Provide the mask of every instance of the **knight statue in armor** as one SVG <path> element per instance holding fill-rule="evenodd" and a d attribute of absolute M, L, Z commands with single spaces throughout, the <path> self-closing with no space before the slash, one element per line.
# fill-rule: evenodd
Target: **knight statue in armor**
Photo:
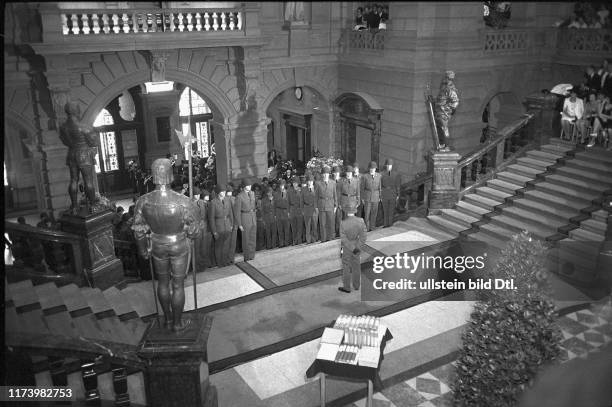
<path fill-rule="evenodd" d="M 79 174 L 81 175 L 84 185 L 89 212 L 93 211 L 93 206 L 97 201 L 94 185 L 95 170 L 94 169 L 96 149 L 96 140 L 95 133 L 92 129 L 85 126 L 79 121 L 79 114 L 80 110 L 78 104 L 74 102 L 68 102 L 65 106 L 65 111 L 67 114 L 67 119 L 60 127 L 59 133 L 61 141 L 69 148 L 66 163 L 69 167 L 70 173 L 69 195 L 71 200 L 71 212 L 76 215 L 79 210 L 79 205 L 77 196 L 78 190 Z"/>
<path fill-rule="evenodd" d="M 436 125 L 440 139 L 440 151 L 450 151 L 449 143 L 450 139 L 448 124 L 450 119 L 458 107 L 459 101 L 457 90 L 453 81 L 455 77 L 454 71 L 446 71 L 445 76 L 441 83 L 439 93 L 436 99 L 434 112 Z"/>
<path fill-rule="evenodd" d="M 189 266 L 191 255 L 189 239 L 197 237 L 199 230 L 199 223 L 196 216 L 196 206 L 188 197 L 172 190 L 170 186 L 173 179 L 172 163 L 169 159 L 163 158 L 154 161 L 151 168 L 153 181 L 156 186 L 155 190 L 140 197 L 135 206 L 134 222 L 132 226 L 140 255 L 146 259 L 152 258 L 153 267 L 158 280 L 157 295 L 164 314 L 166 328 L 177 332 L 186 328 L 190 321 L 181 319 L 185 301 L 184 282 Z"/>

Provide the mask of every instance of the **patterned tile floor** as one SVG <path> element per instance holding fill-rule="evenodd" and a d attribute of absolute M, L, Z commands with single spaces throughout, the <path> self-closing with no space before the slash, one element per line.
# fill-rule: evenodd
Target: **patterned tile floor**
<path fill-rule="evenodd" d="M 612 299 L 608 297 L 602 301 L 592 304 L 590 308 L 571 313 L 559 318 L 559 325 L 564 339 L 561 344 L 561 361 L 567 361 L 579 357 L 585 357 L 605 344 L 612 342 Z M 384 389 L 380 392 L 374 394 L 373 407 L 452 407 L 452 391 L 450 387 L 453 382 L 456 363 L 451 362 L 422 374 Z M 365 398 L 348 405 L 345 407 L 365 407 Z"/>

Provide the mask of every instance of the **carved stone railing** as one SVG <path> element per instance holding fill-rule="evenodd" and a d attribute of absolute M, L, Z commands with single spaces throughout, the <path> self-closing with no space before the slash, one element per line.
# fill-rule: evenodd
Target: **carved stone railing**
<path fill-rule="evenodd" d="M 356 49 L 384 50 L 385 48 L 386 30 L 375 31 L 363 30 L 357 31 L 350 29 L 346 29 L 343 33 L 344 43 L 345 50 Z"/>
<path fill-rule="evenodd" d="M 527 51 L 531 45 L 532 38 L 531 31 L 507 29 L 498 30 L 490 29 L 485 29 L 483 35 L 483 51 L 486 53 L 509 52 L 520 52 Z"/>
<path fill-rule="evenodd" d="M 19 374 L 11 379 L 16 382 L 27 380 L 31 385 L 44 386 L 50 383 L 36 383 L 35 375 L 47 371 L 51 377 L 52 385 L 56 387 L 65 387 L 72 392 L 72 402 L 83 399 L 87 405 L 141 406 L 147 403 L 144 384 L 147 379 L 146 370 L 146 362 L 137 356 L 138 346 L 106 341 L 72 337 L 60 335 L 38 334 L 19 332 L 5 332 L 5 343 L 8 368 Z M 81 371 L 82 389 L 76 389 L 72 380 L 68 386 L 68 374 Z M 112 398 L 113 404 L 103 401 L 104 395 L 100 389 L 113 388 Z M 128 393 L 128 376 L 136 376 L 132 382 L 141 382 L 142 386 L 130 386 L 133 395 Z M 137 400 L 145 403 L 135 404 L 130 400 Z M 108 383 L 101 383 L 105 380 L 112 381 L 112 386 Z M 23 386 L 23 382 L 13 384 Z"/>
<path fill-rule="evenodd" d="M 433 180 L 433 176 L 431 172 L 426 172 L 418 175 L 412 180 L 401 185 L 400 196 L 398 207 L 402 211 L 416 211 L 424 207 L 427 207 L 428 203 L 429 192 L 431 189 Z"/>
<path fill-rule="evenodd" d="M 608 54 L 612 53 L 612 30 L 608 29 L 559 29 L 557 35 L 557 50 L 579 52 L 599 52 Z"/>
<path fill-rule="evenodd" d="M 534 115 L 525 115 L 526 117 L 507 126 L 498 132 L 495 138 L 462 157 L 457 165 L 457 169 L 461 174 L 459 182 L 460 197 L 476 185 L 479 185 L 486 180 L 492 178 L 495 173 L 507 165 L 511 160 L 531 145 L 529 144 L 530 136 L 527 130 L 527 126 L 532 119 Z"/>
<path fill-rule="evenodd" d="M 24 278 L 30 278 L 36 281 L 74 282 L 79 285 L 87 285 L 82 254 L 82 239 L 77 235 L 56 230 L 49 230 L 5 221 L 5 230 L 12 241 L 12 252 L 15 259 L 15 266 L 23 266 L 22 273 Z"/>
<path fill-rule="evenodd" d="M 211 32 L 242 31 L 244 24 L 244 11 L 240 9 L 159 9 L 139 10 L 135 9 L 121 10 L 82 10 L 60 10 L 61 26 L 61 33 L 66 36 L 93 36 L 174 32 Z"/>

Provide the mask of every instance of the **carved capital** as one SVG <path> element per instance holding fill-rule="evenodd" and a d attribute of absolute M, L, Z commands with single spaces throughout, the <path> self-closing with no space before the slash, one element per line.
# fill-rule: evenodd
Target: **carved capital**
<path fill-rule="evenodd" d="M 166 81 L 165 77 L 166 67 L 166 62 L 168 58 L 169 54 L 168 52 L 153 50 L 150 53 L 151 82 L 162 82 Z"/>
<path fill-rule="evenodd" d="M 62 120 L 66 118 L 65 108 L 66 104 L 70 101 L 70 89 L 63 86 L 50 86 L 49 89 L 51 97 L 53 104 L 53 109 L 57 120 Z"/>

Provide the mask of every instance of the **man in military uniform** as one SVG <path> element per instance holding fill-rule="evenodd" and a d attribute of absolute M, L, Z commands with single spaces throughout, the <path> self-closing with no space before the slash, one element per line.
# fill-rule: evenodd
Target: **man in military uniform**
<path fill-rule="evenodd" d="M 263 197 L 261 184 L 256 183 L 252 187 L 252 191 L 254 194 L 256 206 L 257 231 L 256 234 L 256 250 L 261 250 L 266 248 L 266 228 L 263 217 L 262 202 Z"/>
<path fill-rule="evenodd" d="M 274 197 L 275 207 L 275 211 L 279 243 L 279 247 L 283 247 L 291 245 L 291 240 L 289 221 L 289 209 L 288 192 L 286 188 L 286 181 L 282 178 L 279 183 L 279 186 Z"/>
<path fill-rule="evenodd" d="M 376 226 L 376 222 L 378 211 L 378 206 L 381 199 L 381 179 L 380 174 L 376 172 L 377 164 L 373 160 L 369 165 L 369 173 L 362 176 L 362 186 L 361 197 L 364 208 L 364 220 L 367 226 L 368 231 L 373 230 Z"/>
<path fill-rule="evenodd" d="M 206 189 L 200 192 L 200 198 L 196 202 L 196 213 L 199 224 L 200 232 L 196 238 L 194 244 L 196 255 L 196 266 L 199 271 L 203 271 L 212 265 L 211 257 L 212 253 L 212 236 L 210 232 L 208 212 L 210 194 Z"/>
<path fill-rule="evenodd" d="M 312 175 L 308 175 L 306 187 L 302 190 L 303 212 L 305 227 L 305 235 L 306 243 L 312 243 L 318 240 L 317 225 L 318 227 L 318 209 L 316 205 L 315 189 L 314 184 L 314 178 Z"/>
<path fill-rule="evenodd" d="M 389 158 L 385 163 L 386 169 L 381 175 L 381 188 L 382 194 L 381 194 L 384 222 L 384 227 L 388 227 L 392 226 L 396 207 L 400 192 L 401 180 L 400 175 L 393 171 L 392 172 L 393 160 Z"/>
<path fill-rule="evenodd" d="M 366 241 L 367 231 L 365 223 L 363 219 L 355 216 L 355 210 L 354 206 L 346 206 L 345 211 L 347 215 L 346 219 L 342 221 L 340 228 L 341 250 L 341 254 L 343 269 L 342 278 L 343 282 L 343 286 L 338 288 L 341 292 L 351 293 L 351 279 L 354 290 L 359 290 L 361 273 L 360 256 L 361 250 Z"/>
<path fill-rule="evenodd" d="M 344 181 L 341 177 L 341 170 L 339 166 L 333 166 L 333 179 L 336 184 L 336 194 L 338 201 L 338 206 L 334 216 L 334 238 L 339 236 L 339 229 L 342 218 L 342 207 L 339 202 L 340 202 L 340 190 L 342 185 Z"/>
<path fill-rule="evenodd" d="M 293 244 L 296 245 L 302 243 L 303 227 L 304 222 L 303 209 L 303 204 L 302 191 L 300 185 L 299 179 L 296 175 L 292 180 L 292 188 L 288 192 L 289 210 L 290 222 Z"/>
<path fill-rule="evenodd" d="M 315 196 L 319 213 L 320 233 L 321 241 L 325 242 L 334 237 L 334 217 L 338 204 L 335 181 L 329 179 L 330 175 L 330 168 L 324 165 L 322 175 L 322 180 L 316 184 L 315 192 Z"/>
<path fill-rule="evenodd" d="M 96 143 L 96 134 L 92 129 L 85 126 L 78 120 L 80 110 L 77 102 L 68 102 L 65 106 L 65 111 L 67 114 L 67 120 L 60 127 L 59 131 L 60 139 L 69 149 L 66 161 L 70 171 L 69 195 L 71 200 L 71 210 L 73 214 L 78 213 L 79 204 L 78 201 L 78 188 L 79 174 L 81 175 L 85 190 L 87 202 L 91 212 L 91 207 L 97 200 L 94 187 Z"/>
<path fill-rule="evenodd" d="M 232 215 L 232 226 L 231 233 L 229 239 L 229 243 L 228 258 L 230 264 L 234 263 L 235 256 L 237 243 L 238 227 L 237 227 L 235 211 L 235 201 L 236 197 L 234 195 L 234 185 L 231 181 L 227 186 L 226 197 L 230 201 L 231 205 Z"/>
<path fill-rule="evenodd" d="M 251 190 L 251 182 L 245 179 L 242 184 L 243 188 L 242 192 L 236 197 L 234 208 L 235 208 L 235 217 L 237 226 L 241 232 L 242 248 L 245 261 L 253 260 L 255 255 L 257 234 L 256 201 L 254 194 Z"/>
<path fill-rule="evenodd" d="M 353 165 L 353 177 L 357 183 L 360 193 L 362 189 L 361 184 L 362 186 L 362 175 L 360 172 L 359 162 L 355 162 Z M 363 205 L 360 198 L 357 205 L 356 210 L 355 216 L 362 217 L 363 219 Z"/>
<path fill-rule="evenodd" d="M 184 281 L 189 265 L 190 244 L 188 240 L 196 237 L 200 231 L 194 202 L 187 197 L 171 190 L 170 186 L 173 177 L 171 162 L 166 159 L 156 159 L 152 165 L 152 177 L 157 189 L 140 197 L 137 202 L 135 208 L 134 222 L 132 227 L 140 255 L 145 258 L 152 256 L 152 262 L 158 278 L 157 294 L 164 314 L 166 327 L 176 331 L 184 329 L 189 323 L 181 319 L 185 301 L 184 286 Z"/>
<path fill-rule="evenodd" d="M 262 209 L 263 219 L 265 226 L 265 234 L 266 248 L 269 249 L 275 248 L 277 244 L 277 230 L 276 211 L 274 198 L 273 191 L 271 187 L 267 187 L 265 195 L 262 199 Z"/>
<path fill-rule="evenodd" d="M 351 207 L 355 209 L 360 202 L 360 186 L 358 181 L 353 176 L 353 166 L 347 166 L 346 169 L 345 180 L 341 184 L 339 195 L 340 206 L 343 208 Z M 344 217 L 346 219 L 346 213 Z"/>
<path fill-rule="evenodd" d="M 214 239 L 214 247 L 216 262 L 217 266 L 222 267 L 230 264 L 229 254 L 230 246 L 229 241 L 233 227 L 233 213 L 230 200 L 226 196 L 226 188 L 217 184 L 215 188 L 216 197 L 211 202 L 209 206 L 209 223 Z"/>

